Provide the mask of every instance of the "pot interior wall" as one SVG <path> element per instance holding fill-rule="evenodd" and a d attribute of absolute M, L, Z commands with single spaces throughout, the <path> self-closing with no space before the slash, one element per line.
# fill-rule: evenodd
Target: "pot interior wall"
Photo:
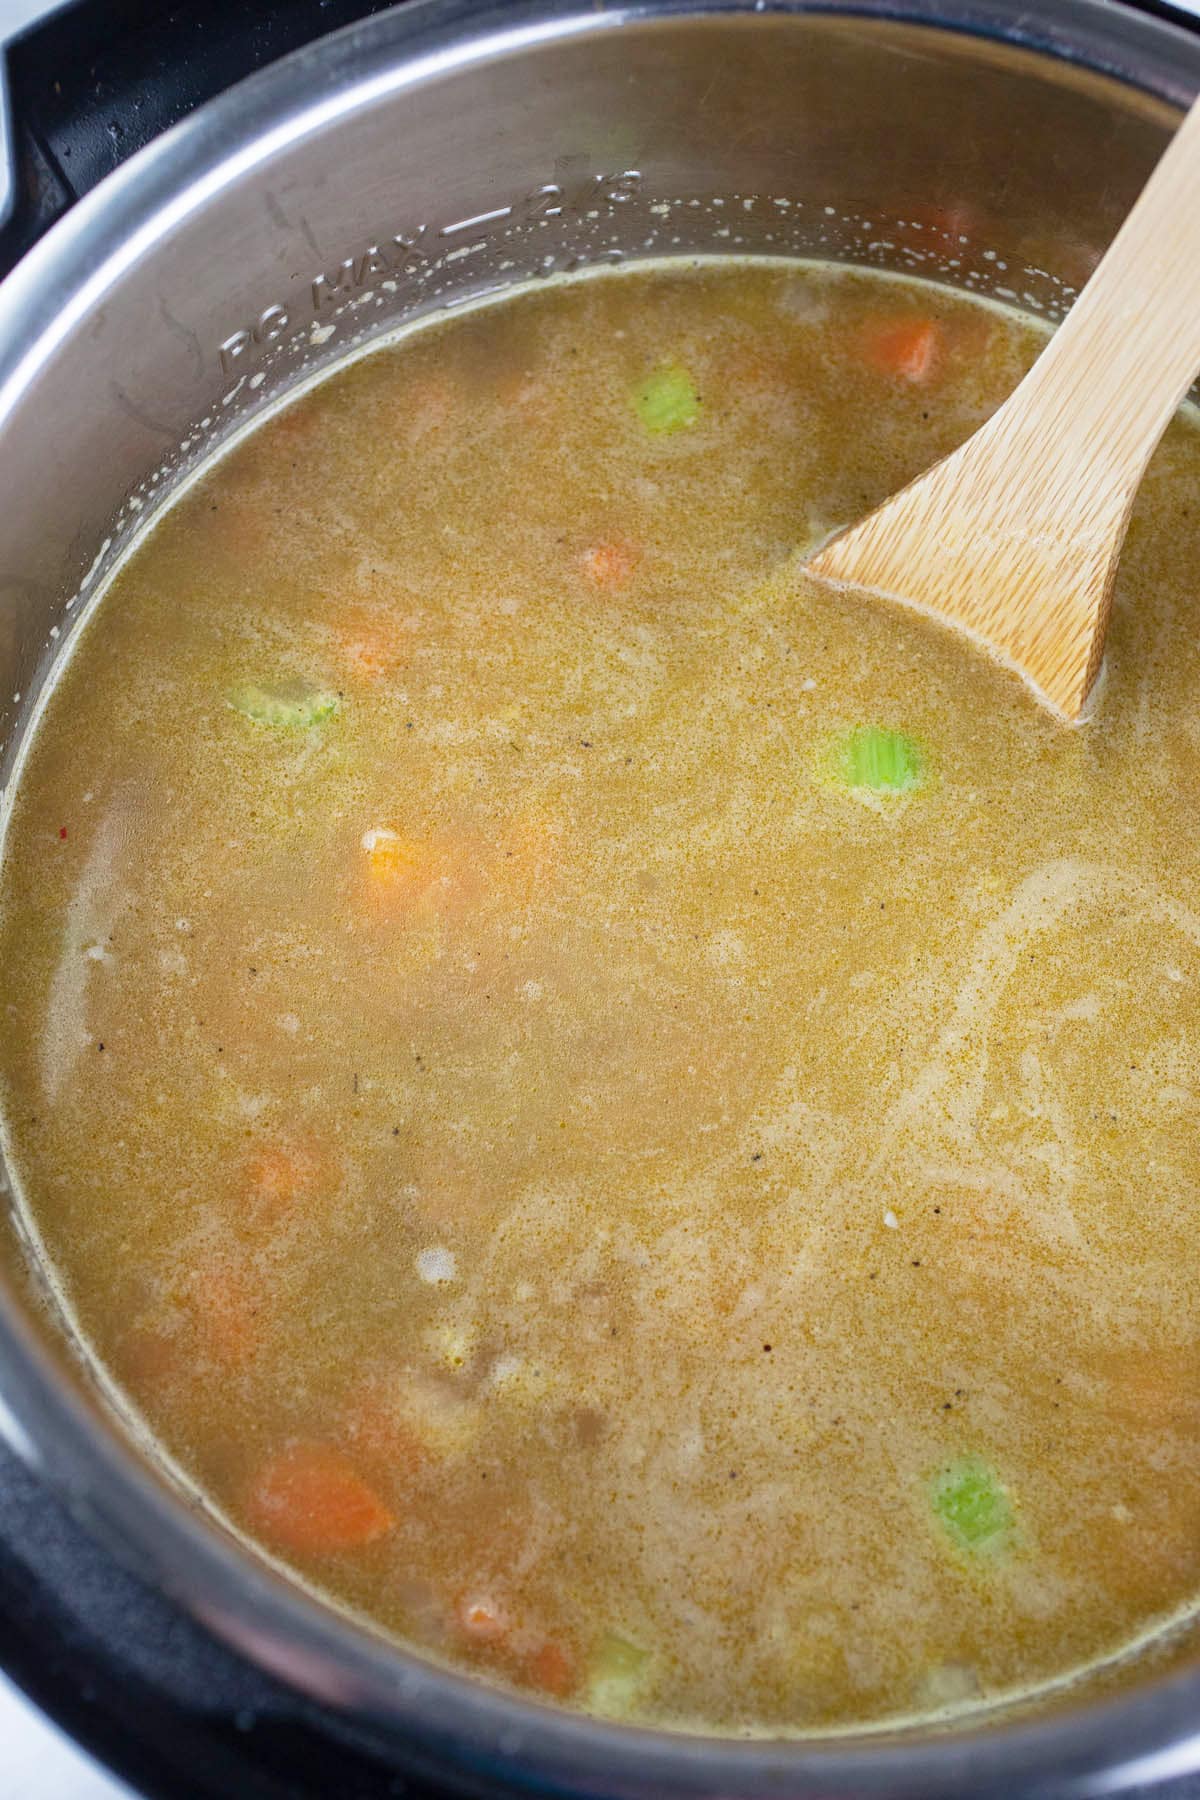
<path fill-rule="evenodd" d="M 529 43 L 521 28 L 495 34 L 468 62 L 434 54 L 406 69 L 360 50 L 375 37 L 355 30 L 261 78 L 185 128 L 148 167 L 130 166 L 68 222 L 77 239 L 80 287 L 70 296 L 38 290 L 35 270 L 18 270 L 0 313 L 0 393 L 7 498 L 0 528 L 0 742 L 8 768 L 27 706 L 64 641 L 81 583 L 89 593 L 163 495 L 216 444 L 304 376 L 407 318 L 534 276 L 638 255 L 800 254 L 908 270 L 1057 315 L 1073 297 L 1164 144 L 1172 113 L 1162 101 L 1042 55 L 962 33 L 862 18 L 746 12 L 617 22 L 596 16 Z"/>

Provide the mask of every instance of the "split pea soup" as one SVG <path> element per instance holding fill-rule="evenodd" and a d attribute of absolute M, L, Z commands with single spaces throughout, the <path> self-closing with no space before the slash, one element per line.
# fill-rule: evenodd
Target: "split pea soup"
<path fill-rule="evenodd" d="M 917 617 L 806 581 L 802 553 L 959 443 L 1008 393 L 1043 342 L 1034 323 L 929 286 L 798 263 L 664 264 L 551 284 L 431 324 L 344 367 L 245 438 L 168 509 L 115 576 L 66 662 L 13 786 L 0 882 L 0 1090 L 6 1147 L 31 1226 L 100 1378 L 229 1526 L 325 1596 L 430 1657 L 559 1705 L 683 1729 L 800 1734 L 946 1715 L 1059 1687 L 1185 1629 L 1200 1592 L 1200 711 L 1200 439 L 1184 417 L 1171 428 L 1137 500 L 1096 715 L 1075 731 L 1042 714 L 1017 680 Z"/>

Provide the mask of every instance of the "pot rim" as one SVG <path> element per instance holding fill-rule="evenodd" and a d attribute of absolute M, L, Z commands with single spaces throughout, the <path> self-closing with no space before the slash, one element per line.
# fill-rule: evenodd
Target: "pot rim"
<path fill-rule="evenodd" d="M 538 1704 L 434 1665 L 331 1606 L 209 1524 L 149 1466 L 112 1419 L 63 1377 L 12 1293 L 0 1286 L 0 1429 L 82 1519 L 213 1633 L 311 1699 L 398 1742 L 418 1765 L 472 1783 L 508 1782 L 560 1793 L 642 1795 L 841 1796 L 1068 1796 L 1175 1776 L 1200 1767 L 1200 1671 L 1167 1676 L 1130 1695 L 1098 1700 L 1038 1720 L 988 1717 L 957 1731 L 918 1727 L 796 1739 L 728 1738 L 619 1725 Z M 581 0 L 498 0 L 481 9 L 468 0 L 418 0 L 319 39 L 226 91 L 144 148 L 68 211 L 0 284 L 0 427 L 63 341 L 148 250 L 190 214 L 273 154 L 370 102 L 521 49 L 651 21 L 712 17 L 758 10 L 753 0 L 634 0 L 594 12 Z M 1176 106 L 1185 105 L 1200 82 L 1200 36 L 1114 0 L 1048 0 L 1034 14 L 1015 0 L 768 0 L 769 13 L 837 15 L 939 28 L 987 38 L 1045 57 L 1073 62 Z M 47 320 L 45 294 L 60 298 Z"/>

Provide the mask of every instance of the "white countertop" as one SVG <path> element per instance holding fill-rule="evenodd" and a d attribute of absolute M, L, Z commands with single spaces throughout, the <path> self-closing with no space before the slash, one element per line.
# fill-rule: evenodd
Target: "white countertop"
<path fill-rule="evenodd" d="M 6 1800 L 134 1800 L 132 1790 L 106 1773 L 31 1705 L 14 1685 L 0 1674 L 0 1791 Z"/>

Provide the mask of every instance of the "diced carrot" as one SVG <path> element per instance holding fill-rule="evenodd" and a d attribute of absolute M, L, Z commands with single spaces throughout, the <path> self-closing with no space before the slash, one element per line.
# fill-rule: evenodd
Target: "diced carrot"
<path fill-rule="evenodd" d="M 294 1442 L 268 1459 L 255 1476 L 247 1498 L 246 1513 L 253 1527 L 276 1546 L 299 1555 L 317 1555 L 364 1547 L 387 1535 L 395 1525 L 394 1516 L 341 1452 L 324 1443 Z"/>
<path fill-rule="evenodd" d="M 433 880 L 436 868 L 435 858 L 429 843 L 407 837 L 390 826 L 375 826 L 363 833 L 362 847 L 366 855 L 367 874 L 374 887 L 388 892 L 415 894 Z"/>
<path fill-rule="evenodd" d="M 506 1610 L 488 1595 L 470 1594 L 460 1597 L 456 1605 L 456 1614 L 460 1627 L 467 1637 L 477 1643 L 498 1643 L 507 1636 L 512 1625 Z"/>
<path fill-rule="evenodd" d="M 516 820 L 489 843 L 483 836 L 448 837 L 440 840 L 412 837 L 391 824 L 374 825 L 362 834 L 363 868 L 361 887 L 363 904 L 374 914 L 441 927 L 489 902 L 510 908 L 527 905 L 551 878 L 557 863 L 561 832 L 557 820 L 532 811 Z"/>
<path fill-rule="evenodd" d="M 378 913 L 424 916 L 428 921 L 443 921 L 479 900 L 486 880 L 481 846 L 467 838 L 439 841 L 411 838 L 388 824 L 368 828 L 361 840 L 366 869 L 365 885 L 367 904 Z"/>
<path fill-rule="evenodd" d="M 575 1659 L 563 1646 L 548 1639 L 530 1656 L 524 1660 L 523 1671 L 532 1685 L 557 1698 L 566 1698 L 578 1684 L 578 1671 Z"/>
<path fill-rule="evenodd" d="M 913 384 L 922 384 L 930 379 L 938 361 L 941 348 L 941 333 L 937 322 L 927 319 L 914 319 L 904 322 L 869 326 L 862 335 L 861 346 L 865 360 L 881 372 L 892 375 Z"/>
<path fill-rule="evenodd" d="M 581 555 L 580 562 L 584 576 L 594 586 L 601 589 L 616 589 L 625 586 L 632 576 L 640 559 L 640 550 L 628 541 L 616 539 L 601 542 L 586 549 Z"/>
<path fill-rule="evenodd" d="M 315 1151 L 295 1142 L 271 1142 L 256 1147 L 249 1155 L 244 1166 L 244 1188 L 260 1218 L 270 1221 L 280 1220 L 295 1208 L 311 1201 L 319 1192 L 325 1172 L 320 1158 Z"/>
<path fill-rule="evenodd" d="M 365 897 L 368 908 L 379 916 L 391 918 L 425 919 L 426 923 L 437 923 L 441 909 L 434 903 L 443 871 L 443 860 L 438 848 L 428 841 L 410 837 L 387 825 L 368 828 L 361 840 L 365 856 Z"/>

